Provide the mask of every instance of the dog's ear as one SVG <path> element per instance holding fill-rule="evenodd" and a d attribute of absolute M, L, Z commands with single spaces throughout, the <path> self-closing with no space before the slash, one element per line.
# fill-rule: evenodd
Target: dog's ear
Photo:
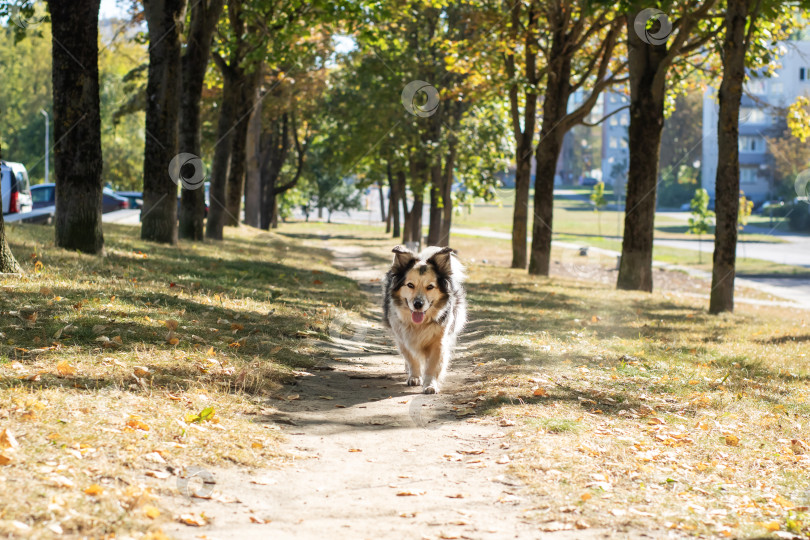
<path fill-rule="evenodd" d="M 395 255 L 393 263 L 393 270 L 398 271 L 410 264 L 415 258 L 415 254 L 403 245 L 397 245 L 391 250 Z"/>
<path fill-rule="evenodd" d="M 439 272 L 445 275 L 450 275 L 452 272 L 451 257 L 456 251 L 449 247 L 444 247 L 431 256 L 427 261 L 434 265 Z"/>

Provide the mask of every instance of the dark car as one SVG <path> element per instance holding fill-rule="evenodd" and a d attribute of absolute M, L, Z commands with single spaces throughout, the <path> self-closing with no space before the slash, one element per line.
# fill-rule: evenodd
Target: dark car
<path fill-rule="evenodd" d="M 595 178 L 591 177 L 583 177 L 582 179 L 581 177 L 579 184 L 584 187 L 592 187 L 599 183 L 599 180 Z"/>
<path fill-rule="evenodd" d="M 142 208 L 143 204 L 143 195 L 141 192 L 129 191 L 118 191 L 114 193 L 118 196 L 125 198 L 129 203 L 129 209 L 138 209 Z"/>
<path fill-rule="evenodd" d="M 33 202 L 33 209 L 55 206 L 55 184 L 50 183 L 31 186 L 31 194 Z M 103 188 L 102 212 L 105 213 L 129 208 L 129 204 L 128 200 L 115 194 L 110 188 Z"/>

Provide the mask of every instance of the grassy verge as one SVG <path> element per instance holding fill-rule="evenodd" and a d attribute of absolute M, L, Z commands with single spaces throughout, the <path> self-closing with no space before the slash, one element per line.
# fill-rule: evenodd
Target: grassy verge
<path fill-rule="evenodd" d="M 285 463 L 275 425 L 262 419 L 273 410 L 271 396 L 284 395 L 283 384 L 292 380 L 296 369 L 311 367 L 320 356 L 312 338 L 325 336 L 330 320 L 339 310 L 357 308 L 356 283 L 332 272 L 327 251 L 278 235 L 247 229 L 231 230 L 223 243 L 182 243 L 174 248 L 139 241 L 137 228 L 105 225 L 107 257 L 94 257 L 55 249 L 50 226 L 8 226 L 12 248 L 26 270 L 25 277 L 0 280 L 0 509 L 0 535 L 41 535 L 56 531 L 83 537 L 159 530 L 161 522 L 174 516 L 165 495 L 176 491 L 176 483 L 190 468 L 236 463 L 248 466 L 270 466 Z"/>
<path fill-rule="evenodd" d="M 624 227 L 624 211 L 604 210 L 597 214 L 587 200 L 573 199 L 574 195 L 563 195 L 557 194 L 554 203 L 554 231 L 559 234 L 580 236 L 582 241 L 589 241 L 604 236 L 622 236 Z M 476 204 L 471 208 L 464 208 L 459 216 L 454 218 L 454 225 L 466 228 L 474 228 L 509 233 L 512 228 L 512 213 L 514 201 L 514 190 L 499 190 L 497 200 L 491 203 Z M 696 236 L 688 234 L 688 225 L 686 220 L 659 213 L 655 221 L 655 237 L 661 239 L 695 240 Z M 762 234 L 744 234 L 746 241 L 779 243 L 784 241 L 778 237 Z M 590 191 L 580 190 L 578 195 L 587 198 Z M 704 239 L 708 242 L 713 242 L 713 234 L 709 233 Z M 761 225 L 761 221 L 756 220 L 750 223 Z"/>

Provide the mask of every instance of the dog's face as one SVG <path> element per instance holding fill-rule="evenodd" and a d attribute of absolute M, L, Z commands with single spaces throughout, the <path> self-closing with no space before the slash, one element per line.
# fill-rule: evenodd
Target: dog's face
<path fill-rule="evenodd" d="M 398 246 L 392 251 L 396 254 L 391 270 L 393 278 L 391 297 L 402 319 L 409 320 L 414 324 L 422 324 L 425 320 L 432 321 L 446 304 L 448 296 L 448 280 L 452 271 L 450 261 L 453 250 L 449 248 L 436 249 L 426 258 L 421 258 L 402 246 Z"/>

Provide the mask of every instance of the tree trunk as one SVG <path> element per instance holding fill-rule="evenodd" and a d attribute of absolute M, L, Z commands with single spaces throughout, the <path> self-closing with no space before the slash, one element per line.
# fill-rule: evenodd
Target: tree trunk
<path fill-rule="evenodd" d="M 665 78 L 659 75 L 660 69 L 668 69 L 661 64 L 667 55 L 666 45 L 648 45 L 635 33 L 633 22 L 635 18 L 627 17 L 627 31 L 629 47 L 629 80 L 631 96 L 630 107 L 630 124 L 628 129 L 629 161 L 623 242 L 617 285 L 618 289 L 652 291 L 652 263 L 657 183 L 661 136 L 664 123 Z"/>
<path fill-rule="evenodd" d="M 7 242 L 2 212 L 0 210 L 0 273 L 19 273 L 23 271 L 13 255 Z M 2 193 L 0 193 L 0 209 L 2 209 Z"/>
<path fill-rule="evenodd" d="M 407 201 L 406 178 L 405 170 L 398 170 L 396 176 L 396 182 L 400 199 L 402 204 L 403 227 L 402 230 L 402 243 L 413 242 L 412 210 L 409 210 Z"/>
<path fill-rule="evenodd" d="M 422 248 L 423 234 L 423 193 L 419 192 L 414 192 L 414 199 L 411 210 L 411 241 L 416 242 L 420 249 Z"/>
<path fill-rule="evenodd" d="M 204 79 L 208 64 L 213 32 L 223 7 L 225 0 L 202 0 L 191 5 L 190 23 L 185 51 L 182 57 L 182 90 L 180 107 L 179 152 L 201 156 L 200 105 Z M 178 237 L 198 241 L 204 238 L 205 194 L 204 185 L 194 189 L 182 188 Z"/>
<path fill-rule="evenodd" d="M 438 163 L 434 163 L 430 168 L 430 198 L 429 225 L 427 241 L 427 246 L 432 246 L 439 245 L 441 234 L 444 201 L 442 197 L 444 191 L 441 161 L 439 158 Z"/>
<path fill-rule="evenodd" d="M 526 92 L 523 110 L 523 126 L 520 122 L 521 111 L 519 105 L 519 93 L 517 84 L 513 84 L 509 90 L 510 110 L 515 140 L 516 154 L 515 196 L 513 209 L 512 246 L 512 268 L 525 269 L 527 264 L 527 240 L 529 205 L 529 197 L 531 178 L 531 165 L 538 93 Z M 527 14 L 528 20 L 526 31 L 526 45 L 524 49 L 525 61 L 524 68 L 527 81 L 533 85 L 538 83 L 535 52 L 531 44 L 536 37 L 537 16 L 530 3 Z M 517 32 L 520 27 L 520 12 L 523 3 L 517 2 L 511 6 L 512 25 L 510 29 L 514 40 L 517 36 Z M 514 54 L 507 57 L 507 70 L 509 77 L 514 79 L 516 75 Z"/>
<path fill-rule="evenodd" d="M 257 106 L 250 115 L 247 131 L 246 150 L 246 171 L 245 194 L 245 223 L 256 228 L 261 227 L 261 198 L 262 194 L 261 177 L 261 132 L 262 128 L 261 107 Z"/>
<path fill-rule="evenodd" d="M 182 68 L 180 40 L 186 0 L 144 0 L 144 9 L 150 36 L 144 159 L 144 182 L 141 239 L 176 244 L 178 235 L 177 212 L 178 178 L 170 178 L 168 170 L 169 165 L 178 153 L 178 134 Z"/>
<path fill-rule="evenodd" d="M 566 115 L 570 90 L 571 60 L 555 49 L 564 47 L 563 39 L 554 36 L 551 53 L 552 62 L 549 67 L 548 82 L 543 105 L 543 119 L 539 143 L 536 152 L 536 163 L 533 225 L 531 255 L 529 266 L 529 274 L 548 276 L 550 267 L 552 234 L 554 183 L 556 167 L 565 131 L 560 124 Z"/>
<path fill-rule="evenodd" d="M 718 144 L 718 154 L 721 158 L 718 163 L 716 178 L 716 221 L 711 293 L 709 311 L 714 314 L 733 311 L 738 217 L 739 207 L 739 150 L 738 146 L 739 112 L 745 75 L 746 29 L 750 0 L 729 0 L 725 16 L 725 34 L 723 42 L 723 76 L 719 91 Z"/>
<path fill-rule="evenodd" d="M 381 215 L 381 221 L 386 222 L 388 221 L 386 215 L 385 203 L 384 198 L 384 189 L 382 181 L 378 182 L 379 195 Z"/>
<path fill-rule="evenodd" d="M 233 88 L 229 77 L 224 77 L 222 98 L 220 102 L 220 108 L 218 120 L 217 141 L 215 148 L 210 184 L 209 203 L 209 213 L 206 226 L 206 238 L 221 240 L 223 236 L 226 185 L 228 174 L 230 168 L 232 127 L 235 120 L 237 94 Z"/>
<path fill-rule="evenodd" d="M 271 227 L 274 229 L 278 228 L 279 209 L 278 202 L 278 196 L 274 194 L 273 196 L 272 207 Z M 330 220 L 331 218 L 331 211 L 330 213 Z"/>
<path fill-rule="evenodd" d="M 54 138 L 59 143 L 54 146 L 54 157 L 56 181 L 55 242 L 58 247 L 90 253 L 104 253 L 104 242 L 102 228 L 102 161 L 98 72 L 98 15 L 100 0 L 48 0 L 53 36 L 52 59 Z M 165 175 L 169 160 L 161 163 Z M 167 184 L 174 185 L 166 177 Z"/>
<path fill-rule="evenodd" d="M 449 245 L 453 211 L 452 188 L 454 176 L 454 171 L 456 156 L 456 140 L 451 136 L 448 153 L 445 159 L 444 171 L 443 190 L 442 196 L 443 202 L 443 211 L 441 225 L 441 231 L 437 245 L 445 247 Z"/>
<path fill-rule="evenodd" d="M 231 159 L 226 190 L 226 204 L 227 212 L 225 218 L 225 226 L 238 226 L 241 212 L 241 204 L 244 188 L 246 165 L 247 131 L 250 112 L 253 106 L 258 78 L 257 73 L 243 75 L 237 80 L 239 98 L 236 121 L 233 127 Z"/>

